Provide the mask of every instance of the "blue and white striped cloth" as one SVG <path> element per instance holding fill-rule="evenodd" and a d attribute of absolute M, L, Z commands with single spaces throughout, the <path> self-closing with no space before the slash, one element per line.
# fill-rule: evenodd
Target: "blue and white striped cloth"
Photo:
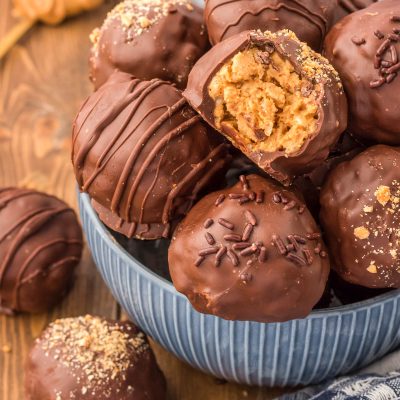
<path fill-rule="evenodd" d="M 354 376 L 341 378 L 327 384 L 310 387 L 291 394 L 285 395 L 279 398 L 279 400 L 393 400 L 400 399 L 400 349 L 374 364 L 364 369 Z"/>

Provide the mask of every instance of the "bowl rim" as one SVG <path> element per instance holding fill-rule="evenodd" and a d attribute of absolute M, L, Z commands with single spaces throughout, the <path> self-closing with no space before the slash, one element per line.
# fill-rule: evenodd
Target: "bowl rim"
<path fill-rule="evenodd" d="M 83 204 L 86 213 L 90 218 L 97 231 L 109 246 L 114 247 L 129 267 L 137 270 L 137 267 L 140 267 L 140 273 L 154 284 L 156 284 L 172 294 L 188 302 L 187 297 L 177 291 L 171 282 L 157 274 L 142 263 L 124 249 L 112 235 L 99 218 L 92 206 L 88 193 L 77 192 L 80 199 L 79 204 Z M 353 311 L 388 301 L 396 297 L 400 297 L 400 288 L 383 294 L 358 302 L 345 305 L 330 307 L 332 308 L 313 310 L 305 319 L 322 317 L 336 316 L 338 312 L 344 312 Z M 249 321 L 258 324 L 265 324 L 259 322 Z M 212 317 L 222 319 L 213 315 Z"/>

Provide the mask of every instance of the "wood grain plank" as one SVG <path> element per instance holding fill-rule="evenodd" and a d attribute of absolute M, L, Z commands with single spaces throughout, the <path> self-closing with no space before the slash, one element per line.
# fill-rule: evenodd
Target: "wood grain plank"
<path fill-rule="evenodd" d="M 115 1 L 111 1 L 98 11 L 70 20 L 59 27 L 49 27 L 39 24 L 29 32 L 0 64 L 0 186 L 13 185 L 23 185 L 56 194 L 76 208 L 75 184 L 70 161 L 70 136 L 72 120 L 81 103 L 92 89 L 87 77 L 87 56 L 89 47 L 88 34 L 99 23 Z M 95 269 L 89 253 L 86 249 L 73 290 L 60 306 L 44 315 L 9 317 L 0 316 L 0 400 L 23 400 L 22 388 L 24 360 L 33 340 L 51 320 L 65 316 L 75 316 L 87 313 L 115 318 L 120 315 L 120 311 Z M 169 400 L 267 400 L 275 397 L 283 391 L 278 389 L 255 388 L 219 382 L 214 378 L 195 370 L 168 353 L 158 345 L 153 343 L 158 361 L 168 380 Z M 11 16 L 11 0 L 1 0 L 0 25 L 0 39 L 16 21 Z"/>
<path fill-rule="evenodd" d="M 99 24 L 110 4 L 101 10 L 69 21 L 61 27 L 54 28 L 38 25 L 17 45 L 0 65 L 0 186 L 21 185 L 49 192 L 58 196 L 76 208 L 75 185 L 70 160 L 70 146 L 71 122 L 81 102 L 92 89 L 87 77 L 88 35 L 92 28 Z M 23 371 L 24 361 L 33 340 L 49 322 L 59 317 L 80 315 L 87 313 L 116 318 L 118 314 L 118 307 L 96 270 L 87 249 L 85 249 L 83 259 L 78 269 L 76 282 L 72 291 L 62 304 L 47 314 L 31 316 L 24 315 L 13 318 L 0 316 L 0 400 L 23 400 Z M 10 2 L 2 0 L 0 17 L 0 39 L 15 21 L 10 17 Z"/>

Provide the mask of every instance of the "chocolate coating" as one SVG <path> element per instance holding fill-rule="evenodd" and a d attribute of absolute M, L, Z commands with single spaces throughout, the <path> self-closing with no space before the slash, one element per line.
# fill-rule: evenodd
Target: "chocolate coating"
<path fill-rule="evenodd" d="M 400 79 L 397 75 L 400 70 L 399 58 L 400 54 L 400 2 L 396 0 L 384 0 L 376 3 L 363 10 L 351 14 L 334 26 L 326 38 L 325 45 L 325 54 L 340 74 L 349 102 L 349 131 L 367 143 L 381 143 L 393 145 L 400 145 L 400 104 L 398 100 L 398 94 L 400 90 Z"/>
<path fill-rule="evenodd" d="M 336 0 L 220 0 L 206 0 L 204 15 L 208 33 L 210 40 L 213 45 L 238 33 L 248 30 L 259 29 L 263 31 L 268 30 L 274 32 L 284 29 L 288 29 L 294 32 L 300 40 L 305 42 L 316 51 L 321 50 L 323 41 L 332 23 L 335 9 L 337 5 Z"/>
<path fill-rule="evenodd" d="M 329 280 L 332 287 L 332 291 L 342 304 L 350 304 L 359 302 L 367 300 L 378 296 L 388 292 L 393 289 L 384 288 L 384 289 L 369 288 L 349 283 L 340 278 L 333 270 Z"/>
<path fill-rule="evenodd" d="M 82 248 L 82 232 L 76 216 L 73 210 L 60 200 L 52 196 L 31 190 L 14 188 L 2 188 L 0 192 L 0 313 L 29 312 L 33 313 L 46 311 L 58 303 L 67 292 L 73 281 L 74 271 L 81 258 Z"/>
<path fill-rule="evenodd" d="M 224 167 L 229 158 L 227 151 L 228 146 L 221 141 L 219 135 L 214 133 L 189 106 L 179 91 L 169 83 L 159 80 L 141 81 L 126 73 L 115 72 L 106 84 L 88 98 L 77 117 L 74 125 L 72 158 L 79 187 L 90 195 L 101 218 L 107 226 L 130 237 L 149 239 L 168 237 L 173 224 L 189 210 L 198 194 Z"/>
<path fill-rule="evenodd" d="M 305 317 L 322 296 L 329 273 L 329 263 L 325 247 L 320 238 L 320 231 L 311 215 L 294 193 L 269 180 L 256 175 L 242 176 L 237 184 L 230 188 L 210 194 L 199 201 L 175 231 L 169 251 L 169 266 L 172 279 L 177 290 L 186 295 L 196 310 L 231 320 L 248 320 L 264 322 L 276 322 Z"/>
<path fill-rule="evenodd" d="M 136 326 L 129 322 L 112 321 L 90 316 L 60 319 L 49 325 L 35 343 L 29 354 L 26 366 L 25 389 L 27 400 L 134 400 L 164 400 L 166 396 L 166 385 L 164 377 L 157 365 L 154 355 L 145 336 Z"/>
<path fill-rule="evenodd" d="M 335 12 L 335 20 L 336 22 L 348 15 L 352 13 L 363 9 L 376 2 L 378 0 L 338 0 L 338 7 L 336 7 Z"/>
<path fill-rule="evenodd" d="M 342 162 L 350 160 L 366 148 L 347 133 L 344 133 L 329 155 L 328 159 L 309 173 L 299 176 L 293 181 L 293 185 L 302 195 L 307 206 L 317 221 L 319 221 L 320 203 L 320 194 L 321 188 L 325 182 L 328 175 L 336 166 Z"/>
<path fill-rule="evenodd" d="M 340 164 L 332 171 L 321 191 L 321 222 L 324 228 L 335 269 L 342 278 L 351 283 L 372 288 L 400 287 L 400 239 L 399 209 L 400 205 L 400 149 L 383 145 L 378 145 L 369 148 L 351 160 Z"/>
<path fill-rule="evenodd" d="M 218 130 L 222 133 L 238 148 L 260 167 L 277 180 L 286 185 L 290 183 L 294 177 L 310 171 L 323 162 L 347 125 L 347 102 L 338 75 L 326 60 L 311 50 L 308 46 L 298 41 L 294 34 L 288 31 L 281 31 L 275 34 L 252 31 L 246 31 L 231 37 L 217 44 L 196 63 L 189 76 L 188 86 L 183 93 L 190 103 L 202 116 L 209 124 L 216 128 L 215 110 L 216 103 L 209 93 L 210 82 L 225 63 L 235 55 L 249 48 L 258 48 L 262 55 L 272 51 L 291 64 L 295 72 L 301 76 L 306 82 L 301 89 L 301 95 L 305 97 L 316 96 L 317 116 L 315 130 L 302 144 L 300 148 L 291 154 L 278 150 L 271 152 L 255 149 L 252 142 L 249 146 L 240 136 L 239 132 L 229 127 L 221 126 Z M 318 87 L 318 93 L 309 93 L 308 87 Z"/>
<path fill-rule="evenodd" d="M 94 31 L 91 37 L 93 44 L 90 59 L 90 76 L 95 88 L 99 88 L 116 69 L 133 74 L 137 78 L 147 80 L 157 78 L 175 83 L 180 88 L 185 88 L 188 75 L 193 65 L 209 48 L 208 37 L 203 23 L 202 10 L 189 0 L 125 0 L 114 8 L 108 15 L 102 27 Z"/>

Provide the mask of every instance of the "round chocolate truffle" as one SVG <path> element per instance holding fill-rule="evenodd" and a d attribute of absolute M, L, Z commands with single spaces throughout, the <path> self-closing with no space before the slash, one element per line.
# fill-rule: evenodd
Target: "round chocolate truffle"
<path fill-rule="evenodd" d="M 369 148 L 351 160 L 340 164 L 332 171 L 321 191 L 321 222 L 324 228 L 336 271 L 345 280 L 351 283 L 372 288 L 400 287 L 400 168 L 400 149 L 384 145 L 378 145 Z"/>
<path fill-rule="evenodd" d="M 268 30 L 274 32 L 284 29 L 289 29 L 316 51 L 321 50 L 323 41 L 333 21 L 334 12 L 337 5 L 336 0 L 215 0 L 206 0 L 204 16 L 210 40 L 213 45 L 238 33 L 248 30 L 259 29 L 263 31 Z"/>
<path fill-rule="evenodd" d="M 183 94 L 203 118 L 223 134 L 237 147 L 261 168 L 282 183 L 289 184 L 294 177 L 311 170 L 323 162 L 347 125 L 347 104 L 338 75 L 331 65 L 321 56 L 313 51 L 290 31 L 280 31 L 276 33 L 255 31 L 247 31 L 231 37 L 217 44 L 197 62 L 190 74 L 188 86 Z"/>
<path fill-rule="evenodd" d="M 25 390 L 27 400 L 110 400 L 164 400 L 166 396 L 166 385 L 164 377 L 157 365 L 154 355 L 145 336 L 136 326 L 129 322 L 112 321 L 90 316 L 60 319 L 50 324 L 36 341 L 29 354 L 26 367 Z"/>
<path fill-rule="evenodd" d="M 231 188 L 209 194 L 197 203 L 178 227 L 174 234 L 169 251 L 169 267 L 173 283 L 177 290 L 187 296 L 194 308 L 200 312 L 214 315 L 231 320 L 249 320 L 263 322 L 276 322 L 305 317 L 322 296 L 329 273 L 329 262 L 319 229 L 308 210 L 295 194 L 270 180 L 256 175 L 242 176 L 239 182 Z"/>
<path fill-rule="evenodd" d="M 349 102 L 349 130 L 367 143 L 372 143 L 396 145 L 400 145 L 400 103 L 397 98 L 400 90 L 400 64 L 399 60 L 400 50 L 400 2 L 396 0 L 382 0 L 362 10 L 349 15 L 334 26 L 326 38 L 325 45 L 325 54 L 340 74 Z"/>
<path fill-rule="evenodd" d="M 30 312 L 34 313 L 46 311 L 60 301 L 72 284 L 75 268 L 81 259 L 82 247 L 82 232 L 76 216 L 73 210 L 60 200 L 52 196 L 32 190 L 13 188 L 2 188 L 0 192 L 0 312 L 11 314 L 15 312 Z"/>
<path fill-rule="evenodd" d="M 179 90 L 169 83 L 159 80 L 141 81 L 126 73 L 116 71 L 110 78 L 108 82 L 88 98 L 78 115 L 74 125 L 72 158 L 78 183 L 81 190 L 88 193 L 94 201 L 94 206 L 104 223 L 111 228 L 129 237 L 144 239 L 155 239 L 168 236 L 172 225 L 190 209 L 199 192 L 222 170 L 229 159 L 227 152 L 228 147 L 221 139 L 217 133 L 213 132 L 189 106 Z"/>
<path fill-rule="evenodd" d="M 202 10 L 190 0 L 125 0 L 116 6 L 108 15 L 101 28 L 94 31 L 91 36 L 92 46 L 90 61 L 91 72 L 90 76 L 95 88 L 99 88 L 116 69 L 133 74 L 135 77 L 145 80 L 157 78 L 175 83 L 179 88 L 185 88 L 188 75 L 193 65 L 209 48 L 209 43 L 203 20 Z"/>
<path fill-rule="evenodd" d="M 376 2 L 378 0 L 338 0 L 338 5 L 335 10 L 335 21 L 337 21 L 352 13 L 363 9 Z"/>

